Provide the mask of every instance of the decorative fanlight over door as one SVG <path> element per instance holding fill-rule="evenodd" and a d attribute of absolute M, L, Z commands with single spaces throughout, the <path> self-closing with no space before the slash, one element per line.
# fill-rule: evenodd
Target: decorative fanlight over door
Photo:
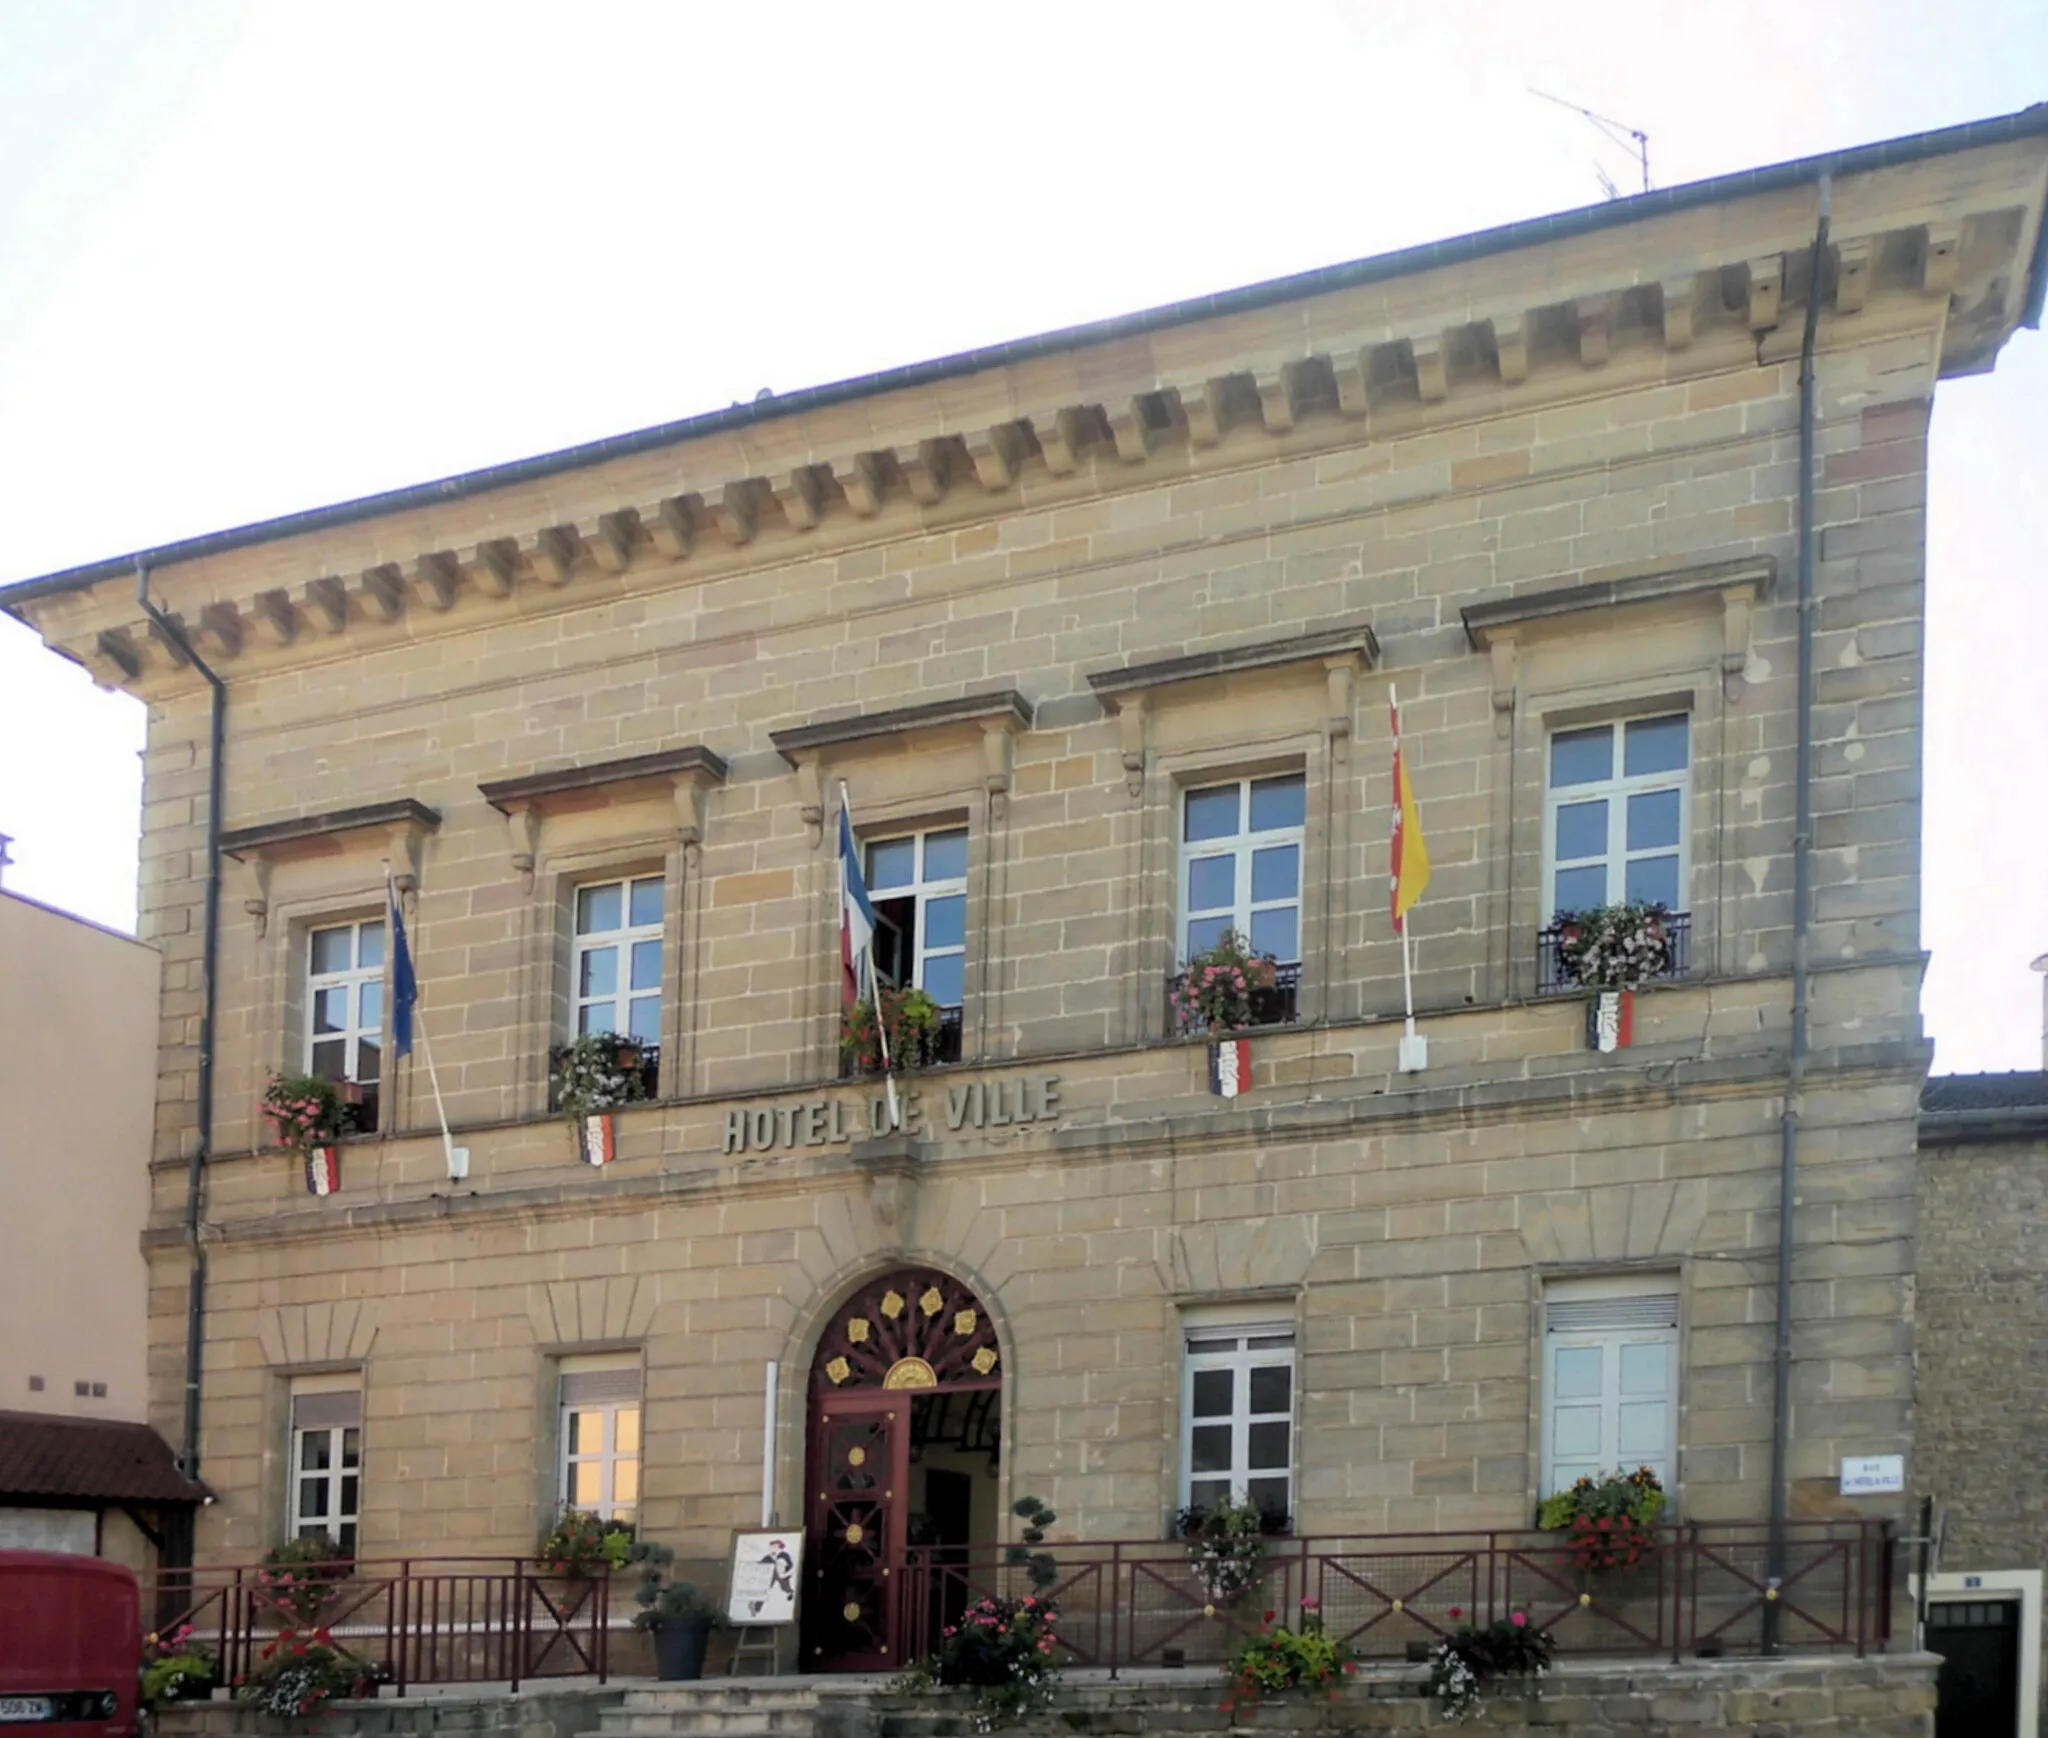
<path fill-rule="evenodd" d="M 813 1392 L 822 1395 L 865 1389 L 906 1390 L 995 1387 L 1000 1384 L 999 1355 L 993 1328 L 979 1299 L 957 1280 L 929 1270 L 905 1270 L 868 1284 L 836 1312 L 820 1344 L 813 1371 Z"/>

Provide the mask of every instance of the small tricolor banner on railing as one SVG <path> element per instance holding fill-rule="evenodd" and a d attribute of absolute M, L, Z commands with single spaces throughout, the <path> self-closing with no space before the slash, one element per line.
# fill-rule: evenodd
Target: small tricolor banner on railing
<path fill-rule="evenodd" d="M 338 1146 L 329 1145 L 311 1147 L 305 1150 L 305 1176 L 307 1192 L 315 1196 L 324 1197 L 338 1190 L 340 1186 L 340 1158 Z"/>
<path fill-rule="evenodd" d="M 1635 998 L 1632 989 L 1598 991 L 1587 1006 L 1587 1042 L 1589 1048 L 1604 1053 L 1632 1045 Z"/>
<path fill-rule="evenodd" d="M 609 1115 L 600 1114 L 582 1117 L 579 1129 L 581 1157 L 592 1166 L 602 1166 L 612 1161 L 616 1156 L 614 1119 Z"/>
<path fill-rule="evenodd" d="M 1226 1098 L 1235 1098 L 1251 1088 L 1251 1045 L 1249 1039 L 1229 1039 L 1209 1045 L 1209 1084 L 1212 1092 Z"/>

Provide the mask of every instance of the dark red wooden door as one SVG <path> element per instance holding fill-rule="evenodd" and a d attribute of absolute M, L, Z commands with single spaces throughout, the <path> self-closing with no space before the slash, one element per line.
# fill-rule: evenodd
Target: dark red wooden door
<path fill-rule="evenodd" d="M 904 1665 L 897 1580 L 906 1547 L 911 1393 L 867 1390 L 820 1397 L 816 1402 L 807 1497 L 808 1585 L 804 1602 L 806 1664 L 813 1670 L 891 1670 Z"/>

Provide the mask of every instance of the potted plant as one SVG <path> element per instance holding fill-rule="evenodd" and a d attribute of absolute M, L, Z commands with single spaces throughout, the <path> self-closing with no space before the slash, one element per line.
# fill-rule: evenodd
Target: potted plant
<path fill-rule="evenodd" d="M 294 1539 L 269 1550 L 256 1574 L 256 1597 L 289 1627 L 298 1629 L 317 1624 L 339 1599 L 341 1585 L 352 1574 L 353 1562 L 331 1536 L 321 1531 Z"/>
<path fill-rule="evenodd" d="M 630 1560 L 641 1568 L 632 1627 L 652 1633 L 658 1680 L 687 1681 L 701 1678 L 710 1634 L 719 1621 L 717 1609 L 699 1593 L 693 1583 L 677 1579 L 673 1573 L 674 1553 L 670 1547 L 641 1541 L 632 1547 Z"/>
<path fill-rule="evenodd" d="M 1300 1600 L 1299 1629 L 1276 1623 L 1276 1612 L 1266 1611 L 1262 1633 L 1243 1642 L 1224 1670 L 1231 1681 L 1230 1699 L 1223 1705 L 1225 1712 L 1254 1711 L 1263 1696 L 1300 1688 L 1334 1691 L 1355 1668 L 1353 1652 L 1346 1643 L 1325 1633 L 1319 1601 L 1311 1597 Z"/>
<path fill-rule="evenodd" d="M 880 1019 L 873 999 L 864 998 L 845 1011 L 842 1023 L 841 1051 L 852 1073 L 869 1074 L 883 1072 L 882 1038 L 886 1033 L 889 1067 L 898 1072 L 914 1072 L 936 1053 L 942 1018 L 940 1007 L 928 993 L 917 987 L 899 989 L 884 985 L 879 991 Z"/>
<path fill-rule="evenodd" d="M 1476 1718 L 1478 1702 L 1488 1686 L 1504 1678 L 1538 1679 L 1549 1670 L 1554 1651 L 1553 1638 L 1530 1620 L 1526 1612 L 1518 1610 L 1482 1628 L 1462 1623 L 1455 1633 L 1430 1650 L 1430 1693 L 1436 1697 L 1441 1713 L 1459 1724 Z M 1451 1607 L 1448 1614 L 1455 1622 L 1464 1615 L 1459 1607 Z"/>
<path fill-rule="evenodd" d="M 144 1640 L 141 1698 L 149 1708 L 156 1709 L 175 1702 L 208 1700 L 219 1679 L 218 1659 L 214 1651 L 195 1639 L 192 1626 L 188 1624 L 168 1634 L 151 1633 Z"/>
<path fill-rule="evenodd" d="M 616 1139 L 612 1113 L 620 1105 L 644 1101 L 647 1093 L 641 1068 L 641 1042 L 614 1032 L 588 1033 L 549 1051 L 559 1109 L 574 1129 L 579 1157 L 594 1165 L 607 1164 L 616 1154 Z"/>
<path fill-rule="evenodd" d="M 1188 1558 L 1212 1608 L 1232 1604 L 1259 1580 L 1264 1534 L 1277 1525 L 1259 1506 L 1227 1497 L 1213 1505 L 1191 1505 L 1180 1510 L 1174 1520 L 1174 1535 L 1185 1542 Z"/>
<path fill-rule="evenodd" d="M 347 1121 L 342 1094 L 336 1083 L 316 1074 L 273 1075 L 268 1078 L 261 1106 L 279 1146 L 298 1151 L 304 1160 L 307 1189 L 317 1195 L 327 1195 L 339 1187 L 339 1139 Z"/>
<path fill-rule="evenodd" d="M 1600 1478 L 1580 1477 L 1570 1488 L 1545 1499 L 1539 1508 L 1538 1525 L 1544 1530 L 1564 1533 L 1571 1560 L 1583 1581 L 1633 1569 L 1650 1559 L 1656 1550 L 1655 1525 L 1666 1505 L 1666 1494 L 1656 1474 L 1646 1466 L 1626 1475 L 1617 1472 Z"/>
<path fill-rule="evenodd" d="M 1273 955 L 1254 953 L 1243 936 L 1227 930 L 1214 946 L 1192 957 L 1173 990 L 1172 1006 L 1179 1031 L 1225 1033 L 1254 1025 L 1254 997 L 1278 986 L 1278 964 Z"/>
<path fill-rule="evenodd" d="M 1573 911 L 1559 910 L 1554 919 L 1560 968 L 1572 983 L 1595 990 L 1633 990 L 1647 981 L 1669 974 L 1673 963 L 1669 923 L 1672 913 L 1662 903 L 1638 901 Z"/>
<path fill-rule="evenodd" d="M 335 1641 L 326 1627 L 286 1628 L 264 1648 L 253 1671 L 236 1686 L 237 1697 L 254 1705 L 261 1712 L 288 1722 L 308 1720 L 336 1698 L 351 1696 L 372 1668 Z"/>
<path fill-rule="evenodd" d="M 632 1558 L 635 1531 L 632 1523 L 604 1518 L 566 1505 L 537 1542 L 535 1563 L 543 1571 L 573 1579 L 588 1579 L 624 1568 Z"/>
<path fill-rule="evenodd" d="M 977 1731 L 1019 1719 L 1049 1700 L 1058 1678 L 1058 1657 L 1063 1644 L 1057 1630 L 1060 1613 L 1051 1597 L 1035 1592 L 1015 1598 L 985 1596 L 966 1608 L 955 1622 L 943 1627 L 938 1647 L 897 1681 L 911 1691 L 961 1689 L 973 1691 L 977 1710 Z"/>

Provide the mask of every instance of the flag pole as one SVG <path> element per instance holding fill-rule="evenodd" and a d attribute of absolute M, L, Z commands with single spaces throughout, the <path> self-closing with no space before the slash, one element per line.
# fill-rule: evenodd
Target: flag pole
<path fill-rule="evenodd" d="M 1407 817 L 1412 808 L 1412 790 L 1401 743 L 1397 692 L 1390 682 L 1388 693 L 1394 740 L 1395 785 L 1393 826 L 1397 845 L 1392 901 L 1394 924 L 1401 941 L 1404 1000 L 1404 1031 L 1397 1050 L 1397 1072 L 1418 1073 L 1427 1069 L 1427 1041 L 1417 1033 L 1413 996 L 1412 942 L 1405 911 L 1402 906 L 1402 883 L 1406 876 L 1410 852 L 1421 849 L 1420 840 L 1408 838 Z"/>
<path fill-rule="evenodd" d="M 866 958 L 869 994 L 884 1071 L 886 1101 L 890 1133 L 901 1127 L 901 1113 L 893 1071 L 874 955 L 873 937 L 871 932 L 866 950 Z M 841 795 L 842 813 L 850 816 L 850 797 L 846 780 L 838 780 Z M 842 864 L 842 901 L 845 897 L 846 866 Z"/>
<path fill-rule="evenodd" d="M 457 1149 L 454 1144 L 428 1036 L 418 1005 L 416 978 L 409 1018 L 417 1030 L 434 1100 L 438 1124 L 443 1141 L 448 1174 L 451 1180 L 461 1180 L 467 1176 L 467 1149 Z M 394 912 L 402 919 L 402 909 L 388 860 L 385 864 L 388 897 Z"/>

